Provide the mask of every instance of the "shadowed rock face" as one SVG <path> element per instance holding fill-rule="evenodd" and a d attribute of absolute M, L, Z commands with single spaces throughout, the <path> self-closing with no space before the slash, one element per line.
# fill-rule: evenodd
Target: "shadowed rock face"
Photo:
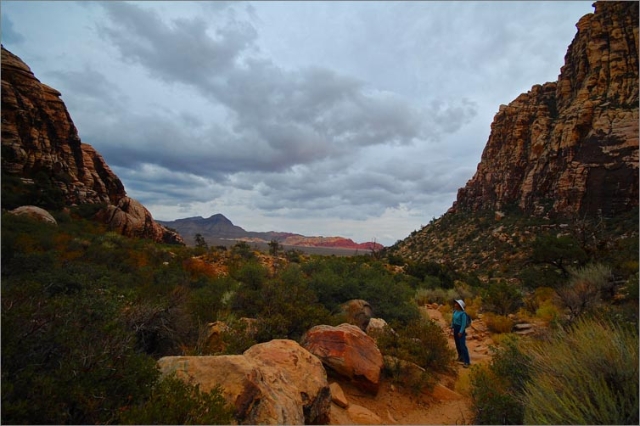
<path fill-rule="evenodd" d="M 61 192 L 64 205 L 71 206 L 86 204 L 104 204 L 108 206 L 99 216 L 113 229 L 125 235 L 152 239 L 161 242 L 183 244 L 180 236 L 155 222 L 146 208 L 139 203 L 127 197 L 123 184 L 111 170 L 99 153 L 90 145 L 83 143 L 58 91 L 40 82 L 22 60 L 2 47 L 2 173 L 22 178 L 24 182 L 33 182 L 33 178 L 44 172 Z"/>
<path fill-rule="evenodd" d="M 507 105 L 502 105 L 491 126 L 491 133 L 475 175 L 459 192 L 453 211 L 501 210 L 506 207 L 517 207 L 524 212 L 536 216 L 615 215 L 629 210 L 638 205 L 638 9 L 635 2 L 596 2 L 595 13 L 586 15 L 576 24 L 578 31 L 568 50 L 558 81 L 536 86 Z"/>

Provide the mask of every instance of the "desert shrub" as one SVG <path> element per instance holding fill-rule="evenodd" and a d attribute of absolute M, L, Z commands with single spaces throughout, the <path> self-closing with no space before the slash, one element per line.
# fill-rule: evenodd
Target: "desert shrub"
<path fill-rule="evenodd" d="M 125 310 L 122 315 L 128 328 L 136 333 L 136 349 L 157 357 L 181 353 L 183 347 L 195 345 L 198 339 L 198 325 L 193 321 L 188 309 L 188 290 L 184 287 L 175 287 L 170 293 L 152 300 L 142 300 L 138 299 Z"/>
<path fill-rule="evenodd" d="M 435 262 L 411 262 L 405 268 L 405 272 L 409 275 L 416 277 L 424 282 L 426 277 L 434 277 L 437 279 L 438 287 L 446 288 L 453 288 L 455 277 L 456 279 L 456 274 L 445 266 Z M 434 283 L 437 281 L 431 281 Z"/>
<path fill-rule="evenodd" d="M 427 289 L 423 288 L 419 288 L 421 295 L 421 299 L 424 300 L 424 304 L 429 303 L 433 303 L 444 304 L 448 302 L 448 298 L 447 291 L 441 288 Z"/>
<path fill-rule="evenodd" d="M 266 341 L 276 338 L 284 338 L 297 339 L 311 326 L 326 322 L 329 316 L 329 311 L 318 302 L 316 294 L 309 287 L 308 281 L 301 270 L 300 265 L 293 263 L 285 268 L 279 275 L 271 279 L 264 279 L 259 270 L 250 274 L 240 274 L 239 278 L 244 280 L 238 289 L 234 297 L 237 314 L 258 319 L 258 329 L 256 337 L 257 341 Z M 255 271 L 255 265 L 248 270 L 249 264 L 242 270 L 247 271 Z"/>
<path fill-rule="evenodd" d="M 226 276 L 221 276 L 209 281 L 206 285 L 193 291 L 189 294 L 188 309 L 195 323 L 206 323 L 215 321 L 221 313 L 226 311 L 228 307 L 226 303 L 225 294 L 238 288 L 238 283 L 230 277 Z"/>
<path fill-rule="evenodd" d="M 516 312 L 520 306 L 524 304 L 522 293 L 518 287 L 503 280 L 496 281 L 492 281 L 482 293 L 483 307 L 486 311 L 493 312 L 502 315 L 507 315 Z"/>
<path fill-rule="evenodd" d="M 423 306 L 429 303 L 430 303 L 429 294 L 429 290 L 428 290 L 424 288 L 417 288 L 414 295 L 414 299 L 417 305 L 419 306 Z"/>
<path fill-rule="evenodd" d="M 568 268 L 571 278 L 567 283 L 556 290 L 558 298 L 563 307 L 567 309 L 572 320 L 582 314 L 595 311 L 599 306 L 601 302 L 603 293 L 612 293 L 611 276 L 611 270 L 606 266 L 598 264 L 591 264 L 581 268 Z"/>
<path fill-rule="evenodd" d="M 638 386 L 639 382 L 638 334 L 635 327 L 618 325 L 608 321 L 593 319 L 580 319 L 572 326 L 559 331 L 549 342 L 542 342 L 532 349 L 532 378 L 525 388 L 525 422 L 532 424 L 639 424 Z"/>
<path fill-rule="evenodd" d="M 378 346 L 383 354 L 392 356 L 416 364 L 429 372 L 451 372 L 453 367 L 454 351 L 448 347 L 447 337 L 437 322 L 430 320 L 418 319 L 410 322 L 405 326 L 396 325 L 392 327 L 396 332 L 383 334 L 377 339 Z"/>
<path fill-rule="evenodd" d="M 237 355 L 241 354 L 252 346 L 259 342 L 256 340 L 257 326 L 254 330 L 254 327 L 250 322 L 239 319 L 232 315 L 223 320 L 227 323 L 228 327 L 221 335 L 224 348 L 222 354 Z"/>
<path fill-rule="evenodd" d="M 566 277 L 569 276 L 568 267 L 574 264 L 584 265 L 588 260 L 588 255 L 582 247 L 580 243 L 575 237 L 567 235 L 562 236 L 550 235 L 540 235 L 532 244 L 532 253 L 531 260 L 535 263 L 548 265 L 556 269 Z"/>
<path fill-rule="evenodd" d="M 628 301 L 637 303 L 638 301 L 640 291 L 639 287 L 640 281 L 638 278 L 638 273 L 636 272 L 635 274 L 630 276 L 624 286 L 625 297 Z"/>
<path fill-rule="evenodd" d="M 120 315 L 124 302 L 110 292 L 98 289 L 89 289 L 71 294 L 47 295 L 45 283 L 5 278 L 2 283 L 2 424 L 93 424 L 114 422 L 121 408 L 146 397 L 149 388 L 157 376 L 154 359 L 134 350 L 135 336 L 128 330 Z"/>
<path fill-rule="evenodd" d="M 502 315 L 498 315 L 489 312 L 484 314 L 483 319 L 489 330 L 495 333 L 509 333 L 513 328 L 514 324 L 513 320 L 506 316 Z"/>
<path fill-rule="evenodd" d="M 233 417 L 233 410 L 226 402 L 219 387 L 207 392 L 200 391 L 199 385 L 188 384 L 174 376 L 168 376 L 158 381 L 154 387 L 149 398 L 142 403 L 128 407 L 123 410 L 119 420 L 120 424 L 223 424 L 231 424 Z"/>
<path fill-rule="evenodd" d="M 557 323 L 561 318 L 562 312 L 551 300 L 549 300 L 542 303 L 538 308 L 535 313 L 535 315 L 549 325 L 553 325 Z"/>
<path fill-rule="evenodd" d="M 472 406 L 475 424 L 522 424 L 524 415 L 524 408 L 521 396 L 531 375 L 531 359 L 517 337 L 510 336 L 502 340 L 500 347 L 494 349 L 494 354 L 491 362 L 488 367 L 481 366 L 474 368 L 471 373 L 471 386 Z"/>
<path fill-rule="evenodd" d="M 416 394 L 420 393 L 425 389 L 432 390 L 437 382 L 437 378 L 432 374 L 413 363 L 391 356 L 385 356 L 382 374 L 390 378 L 393 383 L 400 386 L 406 387 Z"/>
<path fill-rule="evenodd" d="M 240 258 L 246 260 L 250 260 L 255 258 L 255 255 L 252 250 L 248 243 L 244 242 L 245 241 L 240 241 L 232 246 L 231 251 L 232 255 Z"/>
<path fill-rule="evenodd" d="M 309 287 L 317 296 L 319 302 L 329 311 L 336 311 L 341 304 L 352 299 L 363 299 L 369 302 L 373 308 L 375 316 L 383 318 L 388 322 L 398 320 L 405 324 L 414 319 L 419 318 L 419 312 L 418 307 L 413 299 L 414 291 L 402 275 L 394 275 L 385 269 L 382 264 L 369 258 L 367 263 L 354 261 L 354 259 L 338 258 L 317 258 L 303 265 L 301 269 L 308 278 Z"/>

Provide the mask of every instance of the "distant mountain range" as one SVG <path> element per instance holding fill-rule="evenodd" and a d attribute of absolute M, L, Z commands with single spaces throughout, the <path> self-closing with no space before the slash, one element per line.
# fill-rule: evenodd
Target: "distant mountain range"
<path fill-rule="evenodd" d="M 181 235 L 187 245 L 195 245 L 195 235 L 200 234 L 210 246 L 215 241 L 220 240 L 241 241 L 261 243 L 268 243 L 274 240 L 284 246 L 341 248 L 359 250 L 379 250 L 383 248 L 381 244 L 374 242 L 357 243 L 350 239 L 338 236 L 329 237 L 317 236 L 306 236 L 292 233 L 271 231 L 267 232 L 257 232 L 247 231 L 240 227 L 235 225 L 222 214 L 215 214 L 206 219 L 200 216 L 167 221 L 156 220 L 159 224 L 176 231 Z"/>

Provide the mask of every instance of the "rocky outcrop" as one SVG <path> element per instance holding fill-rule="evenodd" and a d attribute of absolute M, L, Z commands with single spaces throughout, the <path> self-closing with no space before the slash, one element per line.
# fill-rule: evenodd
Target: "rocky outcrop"
<path fill-rule="evenodd" d="M 367 301 L 360 299 L 353 299 L 341 304 L 337 309 L 336 317 L 337 316 L 345 322 L 358 326 L 362 331 L 366 331 L 373 314 L 373 310 L 371 306 Z"/>
<path fill-rule="evenodd" d="M 67 206 L 86 203 L 115 203 L 125 195 L 124 185 L 110 169 L 102 157 L 89 145 L 83 144 L 58 91 L 40 82 L 22 60 L 2 47 L 2 168 L 5 173 L 30 179 L 39 172 L 48 173 L 63 192 Z"/>
<path fill-rule="evenodd" d="M 8 212 L 11 214 L 21 216 L 26 216 L 38 221 L 49 223 L 53 225 L 57 225 L 57 222 L 53 216 L 47 211 L 43 209 L 36 206 L 22 206 L 12 210 Z"/>
<path fill-rule="evenodd" d="M 108 206 L 99 216 L 113 229 L 125 235 L 152 239 L 159 242 L 182 243 L 181 237 L 176 233 L 165 228 L 153 220 L 150 213 L 139 203 L 127 197 L 123 184 L 111 170 L 100 154 L 91 146 L 81 142 L 76 128 L 60 96 L 60 92 L 40 82 L 22 60 L 2 47 L 2 174 L 21 178 L 24 185 L 34 185 L 38 176 L 44 175 L 49 179 L 52 186 L 60 190 L 63 205 L 99 204 Z"/>
<path fill-rule="evenodd" d="M 116 205 L 111 204 L 102 209 L 96 214 L 96 218 L 108 224 L 111 229 L 115 229 L 120 233 L 130 237 L 150 239 L 155 241 L 173 244 L 183 244 L 182 238 L 176 233 L 168 229 L 154 221 L 150 212 L 139 202 L 131 198 L 124 196 L 118 200 Z"/>
<path fill-rule="evenodd" d="M 491 126 L 491 133 L 475 175 L 459 192 L 452 211 L 500 210 L 514 207 L 528 214 L 543 217 L 569 217 L 577 215 L 597 215 L 612 216 L 629 210 L 638 205 L 638 2 L 595 2 L 595 13 L 584 16 L 577 24 L 578 31 L 568 50 L 558 81 L 536 86 L 507 105 L 501 106 Z"/>
<path fill-rule="evenodd" d="M 335 327 L 324 325 L 315 326 L 308 331 L 303 338 L 301 345 L 310 352 L 319 358 L 328 369 L 338 375 L 351 381 L 359 388 L 374 395 L 378 392 L 380 384 L 380 376 L 383 366 L 383 357 L 374 340 L 357 326 L 345 323 Z"/>
<path fill-rule="evenodd" d="M 194 384 L 199 384 L 201 390 L 207 392 L 219 386 L 226 401 L 234 407 L 235 417 L 239 424 L 323 424 L 328 420 L 331 398 L 326 372 L 319 360 L 292 340 L 273 340 L 252 347 L 242 355 L 206 356 L 177 356 L 161 358 L 158 362 L 161 372 L 165 375 L 175 373 L 177 377 Z"/>

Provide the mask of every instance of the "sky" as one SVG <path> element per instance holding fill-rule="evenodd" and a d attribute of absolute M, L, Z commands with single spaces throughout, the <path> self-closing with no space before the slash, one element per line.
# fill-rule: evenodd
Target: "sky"
<path fill-rule="evenodd" d="M 446 213 L 456 199 L 458 189 L 473 177 L 490 133 L 491 123 L 501 104 L 507 104 L 536 85 L 557 80 L 579 18 L 593 11 L 592 1 L 455 2 L 341 1 L 230 2 L 218 1 L 102 2 L 0 1 L 2 45 L 24 61 L 40 81 L 59 90 L 83 142 L 93 146 L 122 181 L 129 196 L 141 202 L 158 221 L 221 214 L 248 231 L 286 231 L 311 236 L 336 236 L 391 245 Z"/>

